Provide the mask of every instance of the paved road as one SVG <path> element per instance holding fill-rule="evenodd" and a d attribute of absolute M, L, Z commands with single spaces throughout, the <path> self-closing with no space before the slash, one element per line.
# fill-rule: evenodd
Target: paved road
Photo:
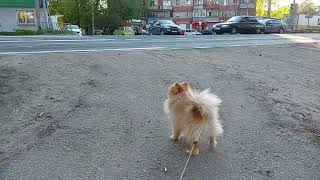
<path fill-rule="evenodd" d="M 201 90 L 210 87 L 223 101 L 221 116 L 225 131 L 215 151 L 204 145 L 200 156 L 192 158 L 187 170 L 185 179 L 319 179 L 320 175 L 320 90 L 320 47 L 318 34 L 303 35 L 313 43 L 292 43 L 300 38 L 287 40 L 281 35 L 279 42 L 288 41 L 291 43 L 255 46 L 245 46 L 246 41 L 238 39 L 280 37 L 276 35 L 253 35 L 198 37 L 180 37 L 193 44 L 198 43 L 205 47 L 213 39 L 237 39 L 233 46 L 242 41 L 242 46 L 199 49 L 193 48 L 158 51 L 150 49 L 133 49 L 135 42 L 145 42 L 149 38 L 161 41 L 161 47 L 167 43 L 158 37 L 138 37 L 142 40 L 129 40 L 125 37 L 109 41 L 124 42 L 126 50 L 76 53 L 67 51 L 78 46 L 86 47 L 82 37 L 68 37 L 69 40 L 82 40 L 73 45 L 64 46 L 66 38 L 56 37 L 31 37 L 32 42 L 8 42 L 12 41 L 24 41 L 28 38 L 0 38 L 2 42 L 0 60 L 0 180 L 33 179 L 177 179 L 187 158 L 183 141 L 175 143 L 169 140 L 169 125 L 162 109 L 167 87 L 174 81 L 188 81 Z M 28 51 L 21 47 L 13 47 L 21 44 L 34 45 L 36 40 L 45 40 L 46 46 L 32 49 L 42 54 L 18 54 L 13 52 Z M 61 39 L 63 44 L 54 46 L 60 53 L 42 52 Z M 90 41 L 98 38 L 85 37 L 96 50 L 101 44 Z M 178 37 L 172 36 L 163 38 L 172 41 Z M 174 46 L 183 46 L 182 42 Z M 164 167 L 169 171 L 163 172 Z"/>
<path fill-rule="evenodd" d="M 320 42 L 320 38 L 319 34 L 284 34 L 280 35 L 274 34 L 257 35 L 251 34 L 253 35 L 229 35 L 193 36 L 134 36 L 130 37 L 120 36 L 97 36 L 91 37 L 69 36 L 54 36 L 22 37 L 0 37 L 0 54 L 34 53 L 60 52 L 97 51 L 112 51 L 117 50 L 126 51 L 150 49 L 156 50 L 167 49 L 178 49 L 201 48 L 226 47 L 231 46 L 245 46 L 268 45 L 272 45 L 296 43 L 305 43 Z"/>

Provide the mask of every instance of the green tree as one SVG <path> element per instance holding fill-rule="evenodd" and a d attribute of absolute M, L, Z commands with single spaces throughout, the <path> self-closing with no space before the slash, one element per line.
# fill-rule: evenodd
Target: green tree
<path fill-rule="evenodd" d="M 98 16 L 97 19 L 96 24 L 97 22 L 97 27 L 106 33 L 110 34 L 111 33 L 117 28 L 119 27 L 122 20 L 126 20 L 138 18 L 142 18 L 144 10 L 144 1 L 146 0 L 106 0 L 108 8 L 103 10 Z"/>
<path fill-rule="evenodd" d="M 69 23 L 76 24 L 85 29 L 87 31 L 85 32 L 90 32 L 91 28 L 91 21 L 92 13 L 96 16 L 100 13 L 100 9 L 101 9 L 99 0 L 49 0 L 49 6 L 50 14 L 53 15 L 63 15 L 63 19 L 65 23 Z M 93 9 L 92 7 L 93 4 Z"/>
<path fill-rule="evenodd" d="M 267 16 L 268 0 L 257 0 L 256 3 L 256 16 L 266 17 Z"/>
<path fill-rule="evenodd" d="M 283 19 L 285 14 L 288 14 L 289 12 L 289 6 L 285 6 L 279 7 L 278 2 L 278 0 L 272 0 L 271 2 L 272 7 L 271 12 L 271 18 Z M 267 17 L 268 5 L 268 0 L 257 0 L 256 3 L 256 15 L 259 16 L 263 17 Z"/>
<path fill-rule="evenodd" d="M 143 11 L 143 1 L 145 0 L 107 0 L 108 8 L 109 13 L 118 15 L 123 19 L 141 18 Z"/>
<path fill-rule="evenodd" d="M 301 14 L 314 15 L 318 14 L 317 9 L 318 9 L 316 5 L 310 0 L 304 0 L 300 6 L 299 7 L 299 11 L 297 11 Z"/>
<path fill-rule="evenodd" d="M 106 34 L 112 34 L 114 30 L 116 30 L 120 25 L 122 19 L 119 15 L 115 14 L 108 13 L 106 10 L 105 12 L 97 16 L 96 21 L 96 25 L 97 29 L 101 30 Z"/>
<path fill-rule="evenodd" d="M 282 19 L 283 20 L 285 14 L 289 14 L 289 8 L 290 10 L 289 6 L 283 6 L 279 8 L 278 9 L 271 12 L 271 17 L 279 19 Z"/>
<path fill-rule="evenodd" d="M 134 18 L 141 18 L 145 9 L 144 9 L 143 5 L 146 0 L 49 0 L 49 7 L 51 15 L 63 15 L 64 22 L 69 23 L 76 24 L 90 32 L 91 28 L 92 4 L 92 2 L 94 6 L 93 11 L 95 18 L 95 25 L 98 29 L 103 30 L 110 32 L 119 27 L 121 20 L 126 20 Z"/>

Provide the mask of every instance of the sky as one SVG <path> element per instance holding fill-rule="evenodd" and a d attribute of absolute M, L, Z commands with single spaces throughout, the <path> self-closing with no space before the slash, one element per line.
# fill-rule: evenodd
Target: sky
<path fill-rule="evenodd" d="M 293 0 L 278 0 L 280 6 L 291 5 L 289 4 L 293 3 Z M 318 6 L 320 6 L 320 0 L 313 0 L 314 4 Z M 303 0 L 296 0 L 296 4 L 297 3 L 299 4 L 303 2 Z"/>

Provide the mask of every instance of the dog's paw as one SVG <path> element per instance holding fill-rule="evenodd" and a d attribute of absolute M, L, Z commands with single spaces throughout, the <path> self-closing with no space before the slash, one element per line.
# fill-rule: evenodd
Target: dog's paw
<path fill-rule="evenodd" d="M 217 146 L 217 141 L 214 142 L 210 144 L 212 148 L 216 148 Z"/>
<path fill-rule="evenodd" d="M 211 147 L 216 148 L 217 144 L 217 142 L 216 138 L 210 138 L 210 142 L 209 142 L 211 146 Z"/>
<path fill-rule="evenodd" d="M 178 141 L 179 139 L 179 137 L 174 136 L 176 135 L 171 135 L 170 138 L 171 140 Z"/>
<path fill-rule="evenodd" d="M 198 155 L 199 153 L 199 148 L 195 148 L 193 151 L 193 152 L 190 151 L 192 150 L 186 150 L 186 153 L 189 155 L 192 153 L 192 155 Z"/>

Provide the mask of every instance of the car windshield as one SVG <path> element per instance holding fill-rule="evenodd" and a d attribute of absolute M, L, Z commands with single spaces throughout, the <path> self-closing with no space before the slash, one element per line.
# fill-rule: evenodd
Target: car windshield
<path fill-rule="evenodd" d="M 241 21 L 241 17 L 240 16 L 237 16 L 233 17 L 226 21 L 229 22 L 240 22 Z"/>
<path fill-rule="evenodd" d="M 159 20 L 159 23 L 162 24 L 174 24 L 172 21 L 168 20 Z"/>
<path fill-rule="evenodd" d="M 74 29 L 80 29 L 79 26 L 75 25 L 71 25 L 67 28 Z"/>
<path fill-rule="evenodd" d="M 270 20 L 267 19 L 263 19 L 265 20 L 257 20 L 262 23 L 265 23 Z"/>

